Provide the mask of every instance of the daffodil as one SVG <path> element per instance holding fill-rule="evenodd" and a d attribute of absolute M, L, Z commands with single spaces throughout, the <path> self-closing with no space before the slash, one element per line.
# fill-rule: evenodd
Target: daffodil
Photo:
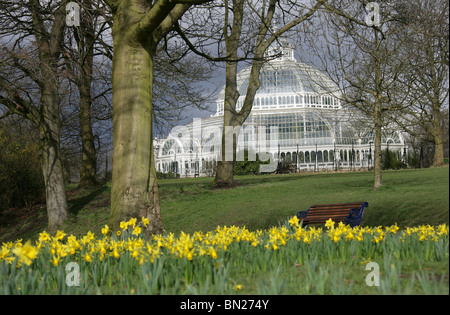
<path fill-rule="evenodd" d="M 91 231 L 88 231 L 87 235 L 86 233 L 86 238 L 89 242 L 90 241 L 94 240 L 94 235 Z"/>
<path fill-rule="evenodd" d="M 38 252 L 36 248 L 32 246 L 30 241 L 27 241 L 24 246 L 14 248 L 12 251 L 19 259 L 19 262 L 23 263 L 29 266 L 32 262 L 37 256 Z"/>
<path fill-rule="evenodd" d="M 54 266 L 58 266 L 59 262 L 59 257 L 55 256 L 53 256 L 53 260 L 52 258 L 51 262 Z"/>
<path fill-rule="evenodd" d="M 136 218 L 131 218 L 128 222 L 129 226 L 130 225 L 134 228 L 136 224 L 137 220 Z"/>
<path fill-rule="evenodd" d="M 66 234 L 67 233 L 65 233 L 62 231 L 58 230 L 55 236 L 55 239 L 60 240 L 62 240 Z"/>
<path fill-rule="evenodd" d="M 115 258 L 119 258 L 120 256 L 119 252 L 118 251 L 116 247 L 113 251 L 113 255 Z"/>
<path fill-rule="evenodd" d="M 142 223 L 144 227 L 147 227 L 149 223 L 149 219 L 144 217 L 142 217 Z"/>
<path fill-rule="evenodd" d="M 449 231 L 449 229 L 447 225 L 446 224 L 442 224 L 438 226 L 437 231 L 438 235 L 447 235 Z"/>
<path fill-rule="evenodd" d="M 218 255 L 217 257 L 217 253 L 213 247 L 209 247 L 208 250 L 208 255 L 212 257 L 213 259 L 217 259 Z"/>
<path fill-rule="evenodd" d="M 347 240 L 351 240 L 354 239 L 354 236 L 352 232 L 350 230 L 346 235 L 345 239 Z"/>
<path fill-rule="evenodd" d="M 45 231 L 43 231 L 43 232 L 39 234 L 39 242 L 44 242 L 42 243 L 49 242 L 51 240 L 50 235 Z"/>
<path fill-rule="evenodd" d="M 299 220 L 297 216 L 292 217 L 289 221 L 290 225 L 294 227 L 298 227 L 299 225 Z"/>
<path fill-rule="evenodd" d="M 126 230 L 128 227 L 128 222 L 122 221 L 120 223 L 120 227 L 122 230 Z"/>
<path fill-rule="evenodd" d="M 325 224 L 325 227 L 330 228 L 334 228 L 334 224 L 335 224 L 331 218 L 327 220 Z"/>
<path fill-rule="evenodd" d="M 105 235 L 109 232 L 109 228 L 108 225 L 105 225 L 105 227 L 101 229 L 101 233 L 104 235 Z"/>
<path fill-rule="evenodd" d="M 140 227 L 138 226 L 136 226 L 133 230 L 132 234 L 138 236 L 141 232 L 142 231 Z"/>
<path fill-rule="evenodd" d="M 92 257 L 88 254 L 90 253 L 86 253 L 83 257 L 84 258 L 86 262 L 92 262 Z"/>

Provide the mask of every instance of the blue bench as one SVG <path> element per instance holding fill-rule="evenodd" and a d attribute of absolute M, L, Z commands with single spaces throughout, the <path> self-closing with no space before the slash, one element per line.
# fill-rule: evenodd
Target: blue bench
<path fill-rule="evenodd" d="M 312 224 L 322 224 L 331 219 L 335 222 L 342 222 L 351 226 L 354 227 L 359 225 L 363 216 L 364 210 L 368 206 L 368 202 L 350 202 L 352 203 L 332 204 L 313 205 L 306 211 L 300 211 L 296 214 L 300 222 L 303 222 L 303 225 Z"/>

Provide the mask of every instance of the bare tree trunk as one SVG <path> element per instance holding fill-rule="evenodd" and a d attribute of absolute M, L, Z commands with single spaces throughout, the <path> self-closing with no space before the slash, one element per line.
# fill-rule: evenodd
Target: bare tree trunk
<path fill-rule="evenodd" d="M 436 57 L 432 48 L 431 40 L 428 40 L 428 45 L 431 48 L 427 50 L 427 56 L 429 60 L 429 64 L 433 65 L 430 68 L 432 87 L 432 91 L 430 91 L 431 97 L 431 109 L 432 113 L 431 126 L 431 134 L 433 137 L 435 148 L 433 162 L 431 166 L 436 167 L 444 165 L 444 151 L 443 140 L 442 111 L 441 113 L 442 104 L 440 99 L 443 88 L 441 86 L 442 75 L 443 74 L 439 75 L 435 68 L 436 62 L 432 59 Z"/>
<path fill-rule="evenodd" d="M 60 154 L 60 131 L 59 106 L 59 101 L 54 91 L 49 91 L 44 89 L 42 92 L 41 103 L 46 104 L 41 107 L 43 111 L 42 116 L 43 118 L 40 124 L 40 133 L 41 161 L 46 191 L 46 199 L 48 219 L 48 230 L 53 231 L 65 221 L 69 216 L 64 177 Z"/>
<path fill-rule="evenodd" d="M 162 233 L 164 229 L 160 213 L 159 194 L 154 163 L 154 155 L 152 143 L 152 110 L 153 76 L 153 60 L 158 43 L 173 29 L 177 22 L 190 6 L 207 2 L 211 0 L 162 0 L 151 2 L 145 2 L 137 0 L 116 1 L 104 0 L 111 8 L 113 13 L 113 44 L 114 48 L 113 63 L 113 162 L 110 223 L 114 229 L 119 229 L 120 220 L 126 220 L 132 217 L 147 217 L 150 223 L 145 232 L 149 234 L 157 234 Z"/>
<path fill-rule="evenodd" d="M 218 162 L 215 179 L 213 185 L 213 186 L 218 188 L 223 187 L 231 187 L 239 184 L 239 182 L 234 181 L 233 174 L 234 162 L 236 158 L 236 151 L 238 134 L 238 130 L 233 129 L 237 126 L 239 127 L 243 124 L 238 121 L 238 114 L 236 111 L 236 104 L 239 97 L 239 93 L 237 89 L 237 83 L 236 79 L 237 73 L 237 62 L 226 62 L 226 84 L 225 91 L 223 129 L 221 147 L 221 161 Z M 227 42 L 228 48 L 234 50 L 233 55 L 236 56 L 237 46 L 236 48 L 237 39 L 233 39 L 233 42 Z M 236 36 L 240 36 L 239 31 Z M 236 134 L 232 132 L 236 130 Z"/>
<path fill-rule="evenodd" d="M 374 176 L 373 191 L 375 191 L 382 186 L 382 150 L 381 146 L 382 142 L 382 127 L 383 123 L 382 118 L 382 112 L 383 100 L 382 102 L 383 93 L 381 72 L 381 64 L 382 60 L 381 56 L 380 47 L 379 31 L 374 28 L 375 45 L 374 58 L 373 56 L 374 64 L 374 72 L 375 76 L 374 81 L 374 105 L 373 109 L 374 121 L 375 132 L 374 155 Z"/>
<path fill-rule="evenodd" d="M 114 37 L 113 76 L 113 144 L 114 148 L 113 157 L 111 214 L 110 223 L 114 229 L 118 229 L 120 221 L 135 217 L 139 218 L 144 217 L 149 218 L 150 223 L 148 234 L 158 234 L 163 232 L 163 226 L 160 214 L 158 187 L 153 159 L 152 136 L 152 112 L 153 56 L 155 49 L 148 40 L 147 46 L 140 43 L 132 43 L 118 33 Z"/>
<path fill-rule="evenodd" d="M 80 65 L 80 77 L 79 81 L 80 105 L 79 121 L 81 134 L 82 154 L 82 162 L 80 170 L 80 180 L 79 187 L 91 187 L 98 184 L 96 177 L 96 164 L 97 160 L 92 127 L 91 114 L 91 88 L 93 69 L 93 62 L 95 35 L 94 16 L 85 15 L 82 19 L 80 28 L 74 29 L 74 33 L 77 43 L 79 53 Z M 85 1 L 84 6 L 92 10 L 92 5 L 91 1 Z"/>
<path fill-rule="evenodd" d="M 64 13 L 65 2 L 62 3 L 64 7 L 58 7 L 54 14 L 55 18 L 53 23 L 51 32 L 47 33 L 44 28 L 44 23 L 40 14 L 41 10 L 39 2 L 36 0 L 31 2 L 33 21 L 35 29 L 35 35 L 38 46 L 41 94 L 39 112 L 37 124 L 40 130 L 40 134 L 42 154 L 41 158 L 43 173 L 46 189 L 46 198 L 48 218 L 48 228 L 52 231 L 62 224 L 69 216 L 64 177 L 60 153 L 60 130 L 61 126 L 60 117 L 60 105 L 58 77 L 58 63 L 61 52 L 65 26 Z"/>
<path fill-rule="evenodd" d="M 216 188 L 221 188 L 232 187 L 237 186 L 241 184 L 239 181 L 235 180 L 233 175 L 234 163 L 236 159 L 236 154 L 237 140 L 241 124 L 237 124 L 236 122 L 232 122 L 234 117 L 232 115 L 228 115 L 224 114 L 224 126 L 229 126 L 224 129 L 222 134 L 221 155 L 221 161 L 218 162 L 215 179 L 213 185 Z"/>
<path fill-rule="evenodd" d="M 434 140 L 434 144 L 435 146 L 433 162 L 431 166 L 435 167 L 444 166 L 444 156 L 443 133 L 443 128 L 441 124 L 441 116 L 442 114 L 439 106 L 433 106 L 433 124 L 432 129 L 433 127 L 432 133 Z"/>
<path fill-rule="evenodd" d="M 80 92 L 80 100 L 79 104 L 80 106 L 79 119 L 81 135 L 82 153 L 82 162 L 80 170 L 80 180 L 79 187 L 91 187 L 97 185 L 96 172 L 96 153 L 91 118 L 91 92 L 92 70 L 92 64 L 91 62 L 90 69 L 82 70 L 91 72 L 83 74 L 81 81 Z M 87 65 L 82 68 L 88 68 L 89 65 Z"/>
<path fill-rule="evenodd" d="M 381 147 L 382 137 L 382 132 L 381 109 L 381 104 L 380 100 L 375 99 L 375 129 L 374 152 L 374 176 L 373 191 L 377 190 L 378 188 L 382 186 L 382 151 Z"/>

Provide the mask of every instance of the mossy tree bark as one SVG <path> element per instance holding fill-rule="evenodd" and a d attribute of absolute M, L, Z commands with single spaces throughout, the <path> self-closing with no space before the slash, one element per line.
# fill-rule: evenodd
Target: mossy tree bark
<path fill-rule="evenodd" d="M 113 87 L 113 159 L 110 224 L 113 229 L 117 230 L 121 221 L 134 217 L 138 218 L 145 217 L 151 222 L 145 231 L 148 235 L 162 233 L 164 229 L 160 211 L 159 194 L 154 163 L 154 157 L 152 141 L 152 101 L 153 79 L 153 60 L 158 43 L 172 28 L 176 22 L 192 4 L 201 3 L 206 1 L 187 0 L 177 1 L 166 0 L 152 1 L 124 0 L 120 1 L 107 1 L 113 11 L 113 71 L 112 75 Z"/>
<path fill-rule="evenodd" d="M 48 230 L 54 231 L 65 222 L 69 215 L 66 194 L 65 183 L 60 153 L 60 130 L 59 107 L 58 93 L 51 90 L 44 89 L 42 93 L 41 100 L 42 119 L 40 125 L 40 137 L 41 161 L 46 193 L 46 200 L 48 219 Z"/>
<path fill-rule="evenodd" d="M 55 12 L 55 18 L 50 32 L 45 31 L 44 22 L 40 13 L 41 9 L 38 1 L 32 1 L 31 5 L 33 20 L 38 48 L 40 77 L 39 82 L 41 90 L 39 114 L 33 115 L 40 129 L 41 160 L 46 191 L 46 199 L 48 218 L 48 227 L 51 232 L 62 225 L 69 215 L 63 171 L 60 153 L 60 131 L 61 125 L 60 116 L 60 105 L 58 77 L 58 62 L 61 54 L 65 24 L 65 15 L 64 8 L 58 8 Z M 65 8 L 65 1 L 63 5 Z"/>
<path fill-rule="evenodd" d="M 92 187 L 98 184 L 96 177 L 96 168 L 97 159 L 94 140 L 94 136 L 92 127 L 91 110 L 92 97 L 91 96 L 91 86 L 93 74 L 94 44 L 96 40 L 95 34 L 94 17 L 85 13 L 84 16 L 81 16 L 80 27 L 74 29 L 74 33 L 78 48 L 80 64 L 79 65 L 79 79 L 77 80 L 80 96 L 80 108 L 79 117 L 82 152 L 82 161 L 80 169 L 80 180 L 79 187 Z M 85 1 L 83 5 L 85 9 L 92 9 L 92 1 Z"/>

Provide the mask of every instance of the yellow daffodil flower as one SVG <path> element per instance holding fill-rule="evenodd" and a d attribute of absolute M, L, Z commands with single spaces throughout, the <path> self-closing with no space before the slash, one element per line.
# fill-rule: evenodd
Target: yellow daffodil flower
<path fill-rule="evenodd" d="M 120 227 L 122 230 L 126 230 L 128 227 L 128 222 L 122 221 L 120 223 Z"/>
<path fill-rule="evenodd" d="M 105 225 L 105 227 L 101 229 L 101 233 L 104 235 L 105 235 L 109 232 L 109 228 L 108 225 Z"/>
<path fill-rule="evenodd" d="M 142 217 L 142 223 L 144 227 L 147 227 L 149 223 L 149 219 L 144 217 Z"/>
<path fill-rule="evenodd" d="M 325 227 L 330 228 L 334 228 L 334 224 L 335 224 L 331 218 L 327 220 L 325 224 Z"/>
<path fill-rule="evenodd" d="M 14 248 L 12 251 L 19 259 L 19 262 L 23 263 L 27 265 L 30 265 L 35 258 L 36 258 L 38 253 L 37 249 L 33 246 L 32 246 L 30 241 L 27 241 L 24 246 Z"/>

